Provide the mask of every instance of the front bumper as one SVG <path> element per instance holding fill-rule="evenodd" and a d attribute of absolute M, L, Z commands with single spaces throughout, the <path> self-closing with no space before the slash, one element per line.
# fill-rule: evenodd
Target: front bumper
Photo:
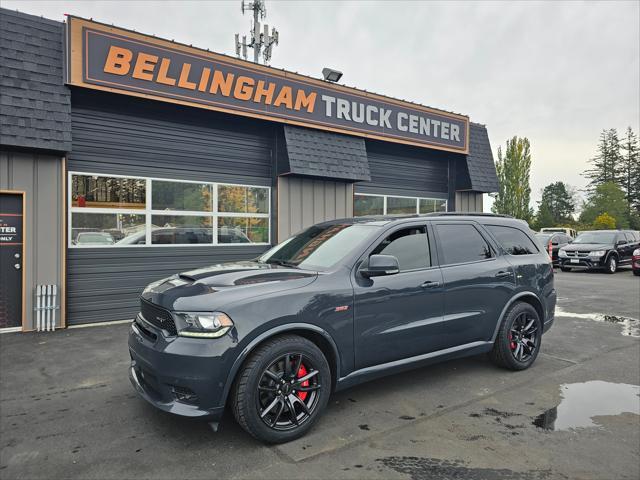
<path fill-rule="evenodd" d="M 602 257 L 598 258 L 594 257 L 560 257 L 560 267 L 580 268 L 597 269 L 604 268 L 605 266 L 604 262 L 606 257 Z"/>
<path fill-rule="evenodd" d="M 229 370 L 223 354 L 231 345 L 232 341 L 228 336 L 217 339 L 196 339 L 181 337 L 165 337 L 161 331 L 154 328 L 138 316 L 131 326 L 129 333 L 128 343 L 131 360 L 129 371 L 130 380 L 139 395 L 160 410 L 187 417 L 198 417 L 213 421 L 219 420 L 224 411 L 223 393 Z"/>

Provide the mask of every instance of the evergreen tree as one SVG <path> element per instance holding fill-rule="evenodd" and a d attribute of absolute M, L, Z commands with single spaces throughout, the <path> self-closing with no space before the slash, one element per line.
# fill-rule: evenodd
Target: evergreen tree
<path fill-rule="evenodd" d="M 570 192 L 570 188 L 564 183 L 559 181 L 554 183 L 547 185 L 543 190 L 541 199 L 539 203 L 539 218 L 541 213 L 543 213 L 547 222 L 551 219 L 551 224 L 541 226 L 554 226 L 574 221 L 572 215 L 576 209 L 575 202 Z"/>
<path fill-rule="evenodd" d="M 620 166 L 621 160 L 620 143 L 616 129 L 602 130 L 596 156 L 589 161 L 593 167 L 582 174 L 587 178 L 591 180 L 587 187 L 591 192 L 597 187 L 607 182 L 614 182 L 619 183 L 621 177 Z"/>
<path fill-rule="evenodd" d="M 552 211 L 547 202 L 541 202 L 536 216 L 534 227 L 535 230 L 539 230 L 546 227 L 553 227 L 557 225 L 556 219 L 555 219 Z"/>
<path fill-rule="evenodd" d="M 494 196 L 494 203 L 491 210 L 495 213 L 506 214 L 530 222 L 533 212 L 529 206 L 531 190 L 529 181 L 531 164 L 530 143 L 528 139 L 515 136 L 506 142 L 506 149 L 503 156 L 502 147 L 498 147 L 498 160 L 495 164 L 499 183 L 499 191 Z"/>
<path fill-rule="evenodd" d="M 615 182 L 608 182 L 599 185 L 588 199 L 580 216 L 580 222 L 586 224 L 592 224 L 598 216 L 606 213 L 615 219 L 617 228 L 627 228 L 629 224 L 627 205 L 624 193 L 620 187 Z"/>
<path fill-rule="evenodd" d="M 620 180 L 621 186 L 625 194 L 627 201 L 629 214 L 635 209 L 640 214 L 640 150 L 638 146 L 638 139 L 631 127 L 628 127 L 621 146 L 622 153 L 620 163 Z"/>

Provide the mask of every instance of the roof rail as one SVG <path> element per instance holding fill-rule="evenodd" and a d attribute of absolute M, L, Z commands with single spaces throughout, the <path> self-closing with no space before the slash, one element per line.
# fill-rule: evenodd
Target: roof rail
<path fill-rule="evenodd" d="M 499 214 L 480 212 L 433 212 L 425 214 L 425 216 L 475 216 L 492 217 L 511 218 L 515 218 L 509 215 L 503 214 Z"/>

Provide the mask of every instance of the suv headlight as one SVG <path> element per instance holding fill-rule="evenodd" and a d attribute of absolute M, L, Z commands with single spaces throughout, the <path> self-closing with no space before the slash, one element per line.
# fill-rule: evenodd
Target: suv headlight
<path fill-rule="evenodd" d="M 634 256 L 640 256 L 640 248 L 636 249 L 635 249 L 632 254 Z"/>
<path fill-rule="evenodd" d="M 211 338 L 219 338 L 226 334 L 234 325 L 232 321 L 226 314 L 219 312 L 173 312 L 179 323 L 178 328 L 179 328 L 178 335 L 186 337 Z"/>
<path fill-rule="evenodd" d="M 604 256 L 606 252 L 602 250 L 598 251 L 591 251 L 589 254 L 589 256 L 594 257 L 600 257 Z"/>
<path fill-rule="evenodd" d="M 560 249 L 558 253 L 558 256 L 561 257 L 567 257 L 566 251 L 562 249 Z"/>

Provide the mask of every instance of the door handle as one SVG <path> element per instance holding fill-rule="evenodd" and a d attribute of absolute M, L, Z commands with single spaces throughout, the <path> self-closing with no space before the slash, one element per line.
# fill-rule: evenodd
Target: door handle
<path fill-rule="evenodd" d="M 426 281 L 420 285 L 423 288 L 433 288 L 438 287 L 440 286 L 440 282 L 436 281 Z"/>
<path fill-rule="evenodd" d="M 496 278 L 503 278 L 512 276 L 512 273 L 508 271 L 501 271 L 496 274 L 495 275 Z"/>

